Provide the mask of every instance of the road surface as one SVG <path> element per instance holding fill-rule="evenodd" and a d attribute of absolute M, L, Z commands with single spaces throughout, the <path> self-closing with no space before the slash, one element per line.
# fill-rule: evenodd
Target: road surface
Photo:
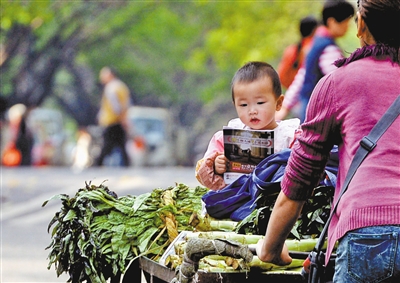
<path fill-rule="evenodd" d="M 20 167 L 14 168 L 0 167 L 1 179 L 0 244 L 0 282 L 66 282 L 69 277 L 66 273 L 57 277 L 54 265 L 47 269 L 48 262 L 47 257 L 49 251 L 44 249 L 50 244 L 51 238 L 47 231 L 47 226 L 54 215 L 61 207 L 61 202 L 56 200 L 49 202 L 45 207 L 41 207 L 44 201 L 55 195 L 63 193 L 71 196 L 75 194 L 78 189 L 85 186 L 85 182 L 91 182 L 97 186 L 103 182 L 119 196 L 126 195 L 139 195 L 151 191 L 155 188 L 166 188 L 177 183 L 182 183 L 192 187 L 200 185 L 194 177 L 194 168 L 190 167 L 131 168 L 111 167 L 89 168 L 79 172 L 75 172 L 67 167 Z"/>

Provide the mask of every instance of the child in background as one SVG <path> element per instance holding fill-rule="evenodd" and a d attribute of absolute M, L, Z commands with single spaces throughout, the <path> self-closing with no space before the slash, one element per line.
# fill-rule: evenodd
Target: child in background
<path fill-rule="evenodd" d="M 229 121 L 228 126 L 233 128 L 242 129 L 267 130 L 274 130 L 274 151 L 275 153 L 291 146 L 297 134 L 300 133 L 300 120 L 296 118 L 282 121 L 275 121 L 275 113 L 281 109 L 284 98 L 282 94 L 280 81 L 277 73 L 272 66 L 264 62 L 249 62 L 239 69 L 233 77 L 231 85 L 232 100 L 237 112 L 238 117 Z M 224 155 L 224 148 L 223 133 L 222 130 L 214 134 L 209 144 L 206 152 L 203 158 L 197 162 L 196 169 L 196 177 L 200 183 L 211 190 L 220 190 L 226 186 L 223 178 L 223 174 L 226 170 L 227 159 Z"/>

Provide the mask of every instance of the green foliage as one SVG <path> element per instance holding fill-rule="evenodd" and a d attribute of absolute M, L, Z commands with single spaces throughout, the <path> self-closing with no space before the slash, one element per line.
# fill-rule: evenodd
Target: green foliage
<path fill-rule="evenodd" d="M 200 7 L 206 9 L 211 7 L 218 12 L 215 20 L 217 24 L 215 28 L 209 30 L 205 36 L 204 46 L 194 51 L 191 69 L 195 69 L 199 66 L 205 65 L 206 61 L 212 60 L 216 66 L 215 72 L 219 72 L 226 75 L 220 79 L 227 85 L 236 70 L 247 61 L 258 60 L 267 61 L 276 67 L 284 47 L 299 40 L 298 23 L 301 17 L 311 14 L 320 8 L 318 4 L 313 7 L 284 1 L 271 1 L 269 2 L 234 2 L 234 4 L 223 2 L 202 4 Z M 215 81 L 220 78 L 214 76 Z"/>
<path fill-rule="evenodd" d="M 51 0 L 35 1 L 27 1 L 5 0 L 1 0 L 1 29 L 6 31 L 10 29 L 14 24 L 30 25 L 34 28 L 39 27 L 42 23 L 47 22 L 52 20 L 54 14 L 51 10 L 50 4 Z"/>
<path fill-rule="evenodd" d="M 8 31 L 17 24 L 31 27 L 34 33 L 34 51 L 59 60 L 65 60 L 64 65 L 84 66 L 92 71 L 91 80 L 97 80 L 98 71 L 105 65 L 115 66 L 122 78 L 133 91 L 135 102 L 154 102 L 155 106 L 174 107 L 181 117 L 187 104 L 196 105 L 197 109 L 223 98 L 230 102 L 230 92 L 229 85 L 234 72 L 247 61 L 254 60 L 267 61 L 276 67 L 286 46 L 299 41 L 298 23 L 301 18 L 310 14 L 319 17 L 323 1 L 203 1 L 197 2 L 163 1 L 48 1 L 2 1 L 2 13 L 1 26 L 3 31 Z M 16 88 L 14 81 L 23 66 L 25 58 L 20 59 L 16 56 L 3 72 L 4 76 L 1 91 L 3 95 L 12 95 Z M 357 45 L 353 30 L 349 32 L 347 37 L 338 41 L 345 51 L 351 52 Z M 0 43 L 5 44 L 8 39 L 2 32 Z M 59 48 L 54 48 L 54 41 L 60 37 Z M 64 89 L 72 89 L 74 81 L 70 80 L 70 87 L 63 85 Z M 52 88 L 59 89 L 57 80 Z M 51 94 L 61 95 L 55 91 Z M 63 66 L 55 71 L 60 72 Z"/>

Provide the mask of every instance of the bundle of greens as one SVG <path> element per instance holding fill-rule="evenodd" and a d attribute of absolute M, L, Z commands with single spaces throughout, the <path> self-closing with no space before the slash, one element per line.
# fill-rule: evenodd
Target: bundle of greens
<path fill-rule="evenodd" d="M 158 188 L 149 193 L 137 196 L 127 196 L 119 197 L 103 184 L 97 186 L 86 183 L 86 187 L 79 189 L 73 198 L 65 194 L 56 195 L 44 202 L 43 207 L 52 199 L 61 199 L 62 203 L 61 210 L 57 212 L 48 225 L 48 232 L 54 224 L 51 234 L 52 241 L 46 249 L 50 249 L 48 269 L 54 264 L 58 276 L 65 272 L 69 273 L 69 282 L 105 282 L 119 273 L 124 273 L 127 264 L 135 257 L 145 255 L 150 258 L 156 260 L 162 255 L 165 249 L 180 231 L 193 229 L 188 220 L 194 211 L 201 211 L 201 196 L 208 190 L 202 187 L 190 188 L 185 185 L 181 184 L 163 189 Z"/>

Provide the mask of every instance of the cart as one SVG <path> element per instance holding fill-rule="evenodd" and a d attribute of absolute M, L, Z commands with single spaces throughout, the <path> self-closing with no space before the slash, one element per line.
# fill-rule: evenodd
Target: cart
<path fill-rule="evenodd" d="M 225 283 L 258 282 L 279 283 L 283 282 L 294 283 L 302 283 L 306 282 L 301 272 L 299 269 L 287 270 L 279 270 L 267 271 L 255 270 L 247 271 L 227 272 L 223 273 L 219 272 L 207 272 L 200 269 L 195 271 L 195 275 L 191 277 L 192 279 L 188 281 L 180 281 L 180 278 L 186 278 L 178 275 L 179 271 L 171 269 L 168 267 L 160 263 L 145 257 L 141 257 L 137 260 L 132 262 L 128 268 L 121 281 L 123 283 L 132 283 L 143 282 L 143 275 L 147 283 L 177 283 L 186 282 Z M 292 252 L 291 255 L 293 258 L 306 259 L 308 255 L 308 252 Z M 255 254 L 255 250 L 249 247 L 249 251 L 253 254 Z M 202 253 L 201 257 L 206 256 Z M 209 253 L 208 255 L 215 254 L 213 253 Z"/>
<path fill-rule="evenodd" d="M 196 282 L 202 282 L 213 283 L 211 282 L 226 283 L 253 282 L 259 282 L 278 283 L 285 282 L 290 283 L 305 282 L 299 271 L 281 270 L 283 271 L 253 272 L 238 272 L 216 273 L 210 273 L 199 270 L 197 273 Z M 169 283 L 177 276 L 175 271 L 152 260 L 146 257 L 141 257 L 134 262 L 133 262 L 123 277 L 122 283 Z M 146 281 L 143 281 L 143 275 Z"/>
<path fill-rule="evenodd" d="M 262 272 L 238 272 L 216 273 L 210 273 L 199 270 L 195 282 L 205 282 L 210 283 L 214 282 L 223 283 L 256 282 L 280 283 L 283 282 L 291 283 L 304 282 L 300 272 L 284 270 L 286 271 Z M 139 267 L 143 272 L 146 279 L 147 283 L 153 282 L 154 283 L 169 283 L 174 279 L 176 275 L 174 271 L 147 258 L 144 257 L 139 259 Z"/>

